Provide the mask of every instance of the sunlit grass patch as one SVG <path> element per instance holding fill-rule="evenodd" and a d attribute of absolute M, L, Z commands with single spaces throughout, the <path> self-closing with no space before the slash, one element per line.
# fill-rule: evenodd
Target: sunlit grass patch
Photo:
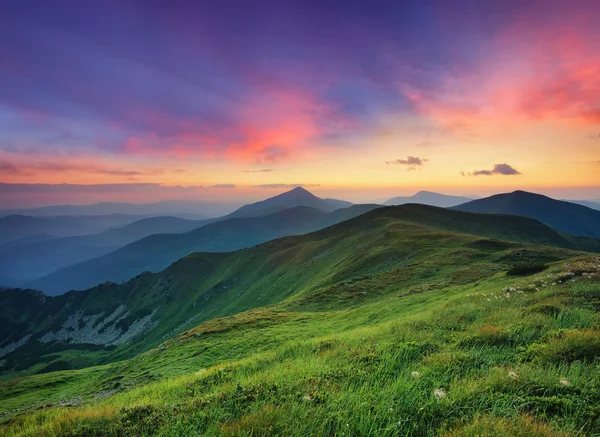
<path fill-rule="evenodd" d="M 527 357 L 532 360 L 540 364 L 549 363 L 569 363 L 577 361 L 592 362 L 600 356 L 600 331 L 590 329 L 578 330 L 571 329 L 556 331 L 550 334 L 545 342 L 530 345 L 527 351 Z"/>
<path fill-rule="evenodd" d="M 443 433 L 441 437 L 480 437 L 484 436 L 503 437 L 567 437 L 574 434 L 557 431 L 543 421 L 526 414 L 521 414 L 514 417 L 496 417 L 492 415 L 478 415 L 468 423 L 460 425 L 453 429 Z"/>

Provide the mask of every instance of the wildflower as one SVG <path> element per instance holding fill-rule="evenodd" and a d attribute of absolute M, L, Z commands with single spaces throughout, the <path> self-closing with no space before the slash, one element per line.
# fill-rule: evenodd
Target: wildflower
<path fill-rule="evenodd" d="M 559 380 L 560 384 L 561 384 L 568 387 L 572 386 L 572 384 L 568 379 L 564 378 L 560 378 Z"/>
<path fill-rule="evenodd" d="M 513 371 L 511 371 L 507 374 L 513 379 L 517 379 L 520 377 Z"/>
<path fill-rule="evenodd" d="M 435 398 L 439 400 L 443 399 L 447 397 L 447 394 L 443 389 L 439 388 L 434 390 L 434 394 Z"/>
<path fill-rule="evenodd" d="M 411 376 L 414 378 L 418 378 L 420 377 L 420 373 L 416 371 L 412 371 L 414 372 L 411 372 Z"/>
<path fill-rule="evenodd" d="M 312 400 L 312 397 L 310 395 L 307 395 L 303 396 L 302 400 L 306 402 L 308 402 Z"/>
<path fill-rule="evenodd" d="M 197 372 L 196 371 L 196 376 L 200 376 L 208 371 L 206 370 L 208 369 L 203 368 L 201 369 Z"/>

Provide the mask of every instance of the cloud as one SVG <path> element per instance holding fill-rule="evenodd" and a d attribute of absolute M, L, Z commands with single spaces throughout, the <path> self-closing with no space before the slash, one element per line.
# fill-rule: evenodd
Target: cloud
<path fill-rule="evenodd" d="M 590 134 L 589 137 L 589 139 L 596 140 L 600 140 L 600 132 L 598 133 Z"/>
<path fill-rule="evenodd" d="M 430 147 L 435 145 L 435 143 L 427 141 L 425 141 L 414 144 L 418 147 Z"/>
<path fill-rule="evenodd" d="M 156 168 L 152 169 L 133 170 L 117 168 L 106 167 L 94 164 L 84 163 L 71 163 L 67 162 L 63 163 L 55 162 L 41 162 L 21 164 L 15 164 L 8 162 L 0 162 L 0 174 L 4 173 L 16 175 L 23 175 L 34 176 L 39 174 L 58 173 L 102 174 L 105 175 L 127 177 L 129 178 L 139 176 L 155 176 L 165 173 L 163 169 Z"/>
<path fill-rule="evenodd" d="M 265 173 L 272 172 L 275 170 L 273 169 L 261 169 L 259 170 L 245 170 L 244 173 Z"/>
<path fill-rule="evenodd" d="M 5 174 L 11 174 L 13 175 L 18 174 L 22 174 L 22 173 L 19 168 L 12 164 L 7 162 L 0 162 L 0 175 Z"/>
<path fill-rule="evenodd" d="M 102 193 L 131 193 L 154 192 L 160 191 L 169 192 L 192 192 L 196 190 L 206 188 L 200 185 L 192 186 L 167 186 L 156 183 L 128 183 L 106 184 L 24 184 L 0 183 L 0 192 L 3 193 Z"/>
<path fill-rule="evenodd" d="M 400 87 L 417 112 L 464 139 L 488 134 L 493 131 L 539 122 L 558 122 L 571 125 L 597 125 L 600 121 L 598 102 L 600 98 L 600 53 L 597 49 L 598 30 L 591 31 L 593 16 L 572 12 L 558 2 L 541 12 L 526 8 L 514 14 L 489 40 L 479 40 L 484 45 L 478 56 L 465 56 L 439 76 L 432 72 L 430 81 L 404 80 Z"/>
<path fill-rule="evenodd" d="M 503 164 L 495 164 L 492 170 L 477 170 L 473 172 L 465 174 L 464 172 L 460 172 L 463 176 L 467 175 L 472 176 L 487 175 L 485 176 L 500 175 L 509 175 L 507 176 L 516 175 L 521 175 L 521 173 L 510 165 L 505 163 Z"/>
<path fill-rule="evenodd" d="M 212 185 L 207 188 L 225 189 L 235 189 L 237 185 L 233 184 L 215 184 L 217 185 Z"/>
<path fill-rule="evenodd" d="M 400 165 L 405 166 L 408 171 L 418 169 L 416 168 L 422 167 L 425 163 L 429 161 L 428 159 L 417 157 L 409 156 L 405 159 L 399 159 L 392 161 L 386 161 L 386 164 L 391 165 Z"/>
<path fill-rule="evenodd" d="M 255 188 L 270 189 L 293 188 L 298 187 L 317 187 L 321 185 L 319 184 L 290 184 L 280 183 L 276 183 L 274 184 L 264 184 L 256 185 L 252 186 Z"/>

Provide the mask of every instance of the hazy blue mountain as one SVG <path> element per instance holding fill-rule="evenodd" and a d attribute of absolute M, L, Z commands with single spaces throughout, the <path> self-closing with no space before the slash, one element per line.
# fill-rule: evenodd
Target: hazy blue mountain
<path fill-rule="evenodd" d="M 564 201 L 581 205 L 596 210 L 600 210 L 600 202 L 591 201 L 583 200 L 572 200 L 564 199 Z"/>
<path fill-rule="evenodd" d="M 298 188 L 266 200 L 242 208 L 231 215 L 214 219 L 198 220 L 189 220 L 176 217 L 157 217 L 147 218 L 116 228 L 93 235 L 73 236 L 59 238 L 26 236 L 20 239 L 20 245 L 13 241 L 9 246 L 0 247 L 0 278 L 3 284 L 13 286 L 22 286 L 59 269 L 107 254 L 135 241 L 154 234 L 175 234 L 190 231 L 211 222 L 235 217 L 260 216 L 298 206 L 310 206 L 326 212 L 339 205 L 350 205 L 346 202 L 318 198 L 302 188 Z M 33 221 L 31 229 L 35 229 L 35 223 L 53 220 L 60 225 L 60 217 L 46 216 L 28 218 Z M 135 205 L 138 211 L 149 211 L 157 204 Z M 124 204 L 101 204 L 102 208 L 113 207 L 122 208 Z M 176 260 L 167 255 L 170 261 Z M 83 216 L 83 220 L 90 216 Z"/>
<path fill-rule="evenodd" d="M 243 206 L 228 216 L 231 217 L 254 217 L 268 214 L 290 208 L 300 206 L 305 206 L 315 208 L 325 212 L 331 212 L 338 209 L 350 207 L 352 203 L 345 201 L 333 199 L 321 199 L 300 186 L 289 191 L 265 200 Z"/>
<path fill-rule="evenodd" d="M 44 235 L 47 237 L 62 237 L 80 235 L 88 235 L 98 233 L 112 228 L 124 226 L 145 217 L 125 214 L 108 214 L 110 215 L 88 216 L 68 216 L 36 217 L 21 215 L 13 215 L 0 217 L 0 245 L 1 245 L 37 235 Z"/>
<path fill-rule="evenodd" d="M 283 236 L 301 234 L 320 229 L 356 216 L 379 207 L 378 205 L 357 205 L 348 208 L 328 213 L 318 209 L 305 206 L 298 206 L 260 217 L 243 217 L 231 218 L 206 225 L 193 231 L 180 234 L 154 234 L 105 255 L 60 269 L 26 285 L 44 291 L 50 294 L 57 294 L 73 289 L 84 289 L 107 281 L 120 282 L 128 280 L 145 271 L 160 271 L 175 261 L 193 252 L 224 252 L 248 247 Z"/>
<path fill-rule="evenodd" d="M 95 215 L 122 214 L 148 216 L 171 216 L 194 219 L 200 219 L 221 216 L 230 213 L 238 207 L 240 203 L 198 201 L 176 200 L 167 200 L 158 202 L 137 204 L 121 202 L 104 202 L 87 205 L 58 205 L 24 209 L 17 209 L 0 211 L 0 216 L 13 215 L 17 214 L 35 216 L 56 216 L 67 215 L 74 216 Z"/>
<path fill-rule="evenodd" d="M 136 221 L 123 227 L 109 230 L 93 235 L 66 237 L 49 239 L 40 237 L 34 238 L 39 234 L 21 239 L 17 241 L 0 246 L 0 276 L 4 285 L 19 286 L 61 268 L 103 255 L 149 235 L 157 233 L 177 233 L 186 232 L 202 226 L 212 220 L 190 220 L 174 217 L 153 217 Z"/>
<path fill-rule="evenodd" d="M 521 191 L 495 195 L 490 197 L 476 200 L 455 207 L 455 209 L 464 211 L 486 213 L 519 215 L 534 218 L 547 225 L 561 231 L 576 235 L 596 238 L 600 237 L 600 211 L 570 202 L 557 200 L 538 194 Z"/>
<path fill-rule="evenodd" d="M 420 191 L 411 196 L 400 196 L 389 199 L 384 202 L 385 205 L 400 205 L 412 203 L 429 205 L 431 206 L 446 207 L 450 207 L 459 205 L 472 200 L 472 198 L 448 195 L 427 191 Z"/>

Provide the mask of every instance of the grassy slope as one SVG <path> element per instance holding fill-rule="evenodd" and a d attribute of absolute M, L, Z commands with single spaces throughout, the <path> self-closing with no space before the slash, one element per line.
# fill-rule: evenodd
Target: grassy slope
<path fill-rule="evenodd" d="M 249 303 L 274 300 L 280 303 L 205 322 L 151 350 L 126 361 L 86 369 L 31 376 L 2 383 L 1 411 L 7 411 L 5 434 L 42 435 L 186 435 L 203 434 L 258 435 L 270 433 L 284 435 L 434 435 L 563 435 L 580 430 L 586 436 L 600 431 L 598 420 L 600 397 L 598 357 L 600 350 L 600 282 L 587 274 L 600 270 L 600 259 L 556 264 L 549 270 L 529 278 L 507 278 L 505 267 L 521 260 L 560 259 L 574 254 L 567 250 L 503 242 L 438 229 L 461 217 L 454 225 L 478 231 L 476 215 L 447 215 L 426 227 L 413 223 L 426 221 L 421 208 L 397 219 L 400 209 L 390 208 L 344 223 L 331 230 L 300 237 L 280 239 L 236 254 L 243 254 L 259 281 L 253 289 L 224 296 L 215 305 L 233 314 Z M 174 274 L 183 274 L 214 255 L 195 254 L 174 265 Z M 521 227 L 487 223 L 479 232 L 516 237 Z M 41 404 L 55 404 L 23 415 L 14 410 Z M 443 389 L 448 396 L 438 401 L 433 394 L 434 389 Z M 502 289 L 513 286 L 519 288 L 507 298 Z M 229 274 L 240 266 L 231 261 Z M 569 268 L 577 274 L 574 278 L 565 274 Z"/>
<path fill-rule="evenodd" d="M 183 234 L 155 234 L 137 241 L 111 253 L 61 269 L 32 283 L 32 288 L 41 288 L 54 294 L 72 289 L 84 289 L 106 281 L 118 282 L 130 279 L 145 271 L 160 271 L 173 262 L 195 251 L 225 252 L 251 246 L 279 237 L 310 232 L 338 222 L 346 215 L 353 217 L 367 210 L 375 208 L 375 205 L 358 205 L 343 210 L 327 213 L 308 207 L 296 207 L 274 213 L 263 217 L 241 218 L 233 218 L 213 223 Z"/>
<path fill-rule="evenodd" d="M 320 305 L 305 297 L 202 324 L 129 361 L 77 371 L 51 373 L 3 383 L 2 408 L 8 411 L 43 399 L 46 404 L 63 403 L 5 418 L 5 435 L 215 435 L 334 435 L 507 435 L 591 435 L 600 431 L 598 420 L 600 397 L 598 358 L 600 351 L 600 277 L 566 276 L 567 269 L 562 261 L 541 274 L 526 278 L 507 278 L 503 272 L 467 285 L 452 285 L 438 290 L 397 290 L 372 296 L 335 290 L 319 297 Z M 569 263 L 575 273 L 599 271 L 600 258 Z M 438 400 L 433 393 L 437 389 L 443 389 L 447 397 Z M 507 298 L 502 289 L 512 286 L 518 289 Z"/>
<path fill-rule="evenodd" d="M 0 330 L 0 338 L 12 337 L 15 342 L 26 333 L 36 331 L 38 336 L 47 331 L 57 331 L 68 316 L 80 310 L 89 315 L 104 312 L 106 317 L 124 303 L 131 315 L 147 315 L 156 309 L 157 326 L 136 339 L 136 343 L 114 347 L 31 342 L 4 357 L 2 379 L 24 374 L 85 367 L 131 357 L 200 322 L 279 302 L 291 296 L 298 297 L 308 295 L 314 300 L 332 287 L 341 287 L 351 291 L 370 289 L 382 293 L 392 289 L 414 287 L 427 283 L 429 288 L 439 288 L 458 282 L 466 283 L 506 268 L 510 263 L 534 260 L 551 261 L 576 255 L 576 252 L 495 241 L 449 231 L 443 229 L 467 230 L 480 235 L 522 241 L 534 241 L 570 247 L 572 243 L 550 229 L 533 220 L 520 218 L 509 221 L 489 215 L 477 215 L 431 207 L 413 205 L 374 210 L 364 215 L 312 234 L 275 240 L 250 249 L 222 254 L 201 253 L 188 256 L 160 273 L 142 275 L 123 285 L 105 284 L 84 292 L 74 292 L 51 298 L 17 292 L 0 294 L 0 315 L 5 324 Z M 384 283 L 372 276 L 398 270 L 387 276 Z M 339 284 L 360 277 L 357 283 Z"/>

